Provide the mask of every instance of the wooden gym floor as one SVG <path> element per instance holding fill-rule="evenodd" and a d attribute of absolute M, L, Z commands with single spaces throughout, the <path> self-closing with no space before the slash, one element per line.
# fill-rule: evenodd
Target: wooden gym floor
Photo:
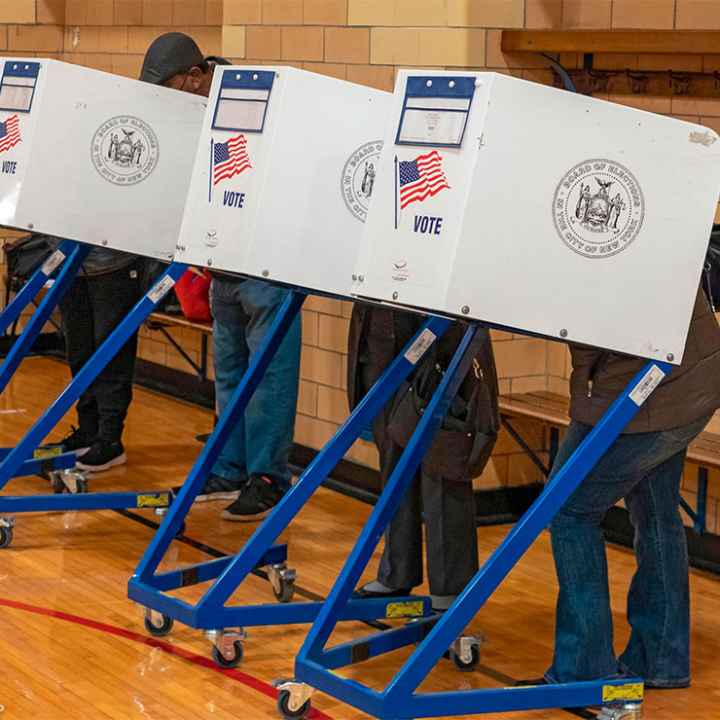
<path fill-rule="evenodd" d="M 277 717 L 271 681 L 292 676 L 293 659 L 307 627 L 252 628 L 245 645 L 246 659 L 237 671 L 219 671 L 209 660 L 209 645 L 198 632 L 178 625 L 164 641 L 148 641 L 140 611 L 126 597 L 126 583 L 153 531 L 134 517 L 106 512 L 19 515 L 12 547 L 0 552 L 0 720 L 87 720 L 251 720 Z M 479 671 L 462 675 L 443 660 L 422 688 L 429 690 L 495 687 L 541 675 L 551 658 L 555 584 L 547 536 L 541 538 L 476 619 L 471 629 L 488 637 Z M 210 413 L 140 389 L 132 407 L 126 440 L 130 464 L 91 480 L 91 490 L 162 489 L 182 481 L 200 448 L 194 436 L 211 428 Z M 286 534 L 290 549 L 290 565 L 298 569 L 298 585 L 312 593 L 325 594 L 368 514 L 369 506 L 322 489 Z M 646 704 L 647 720 L 694 720 L 720 717 L 720 579 L 694 572 L 692 576 L 693 602 L 693 688 L 686 691 L 650 692 Z M 0 444 L 12 445 L 62 386 L 68 375 L 65 365 L 46 359 L 29 359 L 0 401 Z M 255 526 L 220 521 L 221 502 L 196 506 L 188 521 L 186 535 L 227 553 L 238 548 Z M 609 550 L 618 646 L 628 637 L 623 615 L 624 594 L 634 563 L 631 554 L 619 549 Z M 405 653 L 398 653 L 350 669 L 347 674 L 379 687 L 391 677 Z M 314 696 L 315 718 L 322 720 L 355 720 L 366 716 L 323 695 Z M 274 600 L 267 582 L 253 577 L 236 592 L 235 600 L 255 603 Z M 201 561 L 209 556 L 186 542 L 174 542 L 164 566 Z M 480 528 L 480 551 L 484 557 L 496 547 L 507 528 Z M 563 710 L 486 717 L 567 720 L 577 716 Z M 46 492 L 48 486 L 38 478 L 13 481 L 8 488 L 14 493 Z M 358 623 L 342 625 L 336 637 L 344 639 L 368 629 Z M 154 521 L 149 510 L 134 514 Z M 70 419 L 55 435 L 68 429 Z M 198 596 L 197 587 L 187 597 Z"/>

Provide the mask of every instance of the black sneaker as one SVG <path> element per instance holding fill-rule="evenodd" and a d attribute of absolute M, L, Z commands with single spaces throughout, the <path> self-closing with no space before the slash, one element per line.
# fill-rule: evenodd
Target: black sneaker
<path fill-rule="evenodd" d="M 285 492 L 279 488 L 276 482 L 269 478 L 262 476 L 252 476 L 234 503 L 227 507 L 222 513 L 221 517 L 226 520 L 238 522 L 253 522 L 264 518 L 278 504 Z"/>
<path fill-rule="evenodd" d="M 352 598 L 357 599 L 378 599 L 410 596 L 412 593 L 412 588 L 404 588 L 385 591 L 376 591 L 368 589 L 367 586 L 362 586 L 354 591 L 352 594 Z"/>
<path fill-rule="evenodd" d="M 76 467 L 81 470 L 89 472 L 102 472 L 108 470 L 113 467 L 125 464 L 127 459 L 123 446 L 121 442 L 106 443 L 98 440 L 91 447 L 83 456 L 82 460 L 77 463 Z"/>
<path fill-rule="evenodd" d="M 71 432 L 59 442 L 48 445 L 49 448 L 60 448 L 61 452 L 66 453 L 73 452 L 79 458 L 86 454 L 90 449 L 96 439 L 96 435 L 91 435 L 73 426 Z"/>
<path fill-rule="evenodd" d="M 222 500 L 224 501 L 235 500 L 240 494 L 247 481 L 246 479 L 227 479 L 215 474 L 211 474 L 207 480 L 202 491 L 196 498 L 194 502 L 206 502 Z M 182 488 L 182 486 L 177 486 L 171 489 L 176 497 Z"/>

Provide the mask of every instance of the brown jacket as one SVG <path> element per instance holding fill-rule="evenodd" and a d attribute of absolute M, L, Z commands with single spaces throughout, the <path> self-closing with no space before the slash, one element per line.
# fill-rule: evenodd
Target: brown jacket
<path fill-rule="evenodd" d="M 664 431 L 689 424 L 713 413 L 720 405 L 720 327 L 701 288 L 697 295 L 682 365 L 675 368 L 653 393 L 624 432 L 635 433 Z M 588 425 L 595 425 L 610 405 L 647 361 L 642 359 L 587 347 L 571 346 L 573 370 L 570 383 L 571 397 L 570 415 L 573 419 Z"/>

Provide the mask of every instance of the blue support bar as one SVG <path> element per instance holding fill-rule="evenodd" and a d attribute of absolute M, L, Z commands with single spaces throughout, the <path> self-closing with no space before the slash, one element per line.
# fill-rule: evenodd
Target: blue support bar
<path fill-rule="evenodd" d="M 65 470 L 75 467 L 76 461 L 76 457 L 74 453 L 66 453 L 50 458 L 43 458 L 27 460 L 21 466 L 16 475 L 18 477 L 37 475 L 41 475 L 45 472 Z"/>
<path fill-rule="evenodd" d="M 159 591 L 167 591 L 202 583 L 218 577 L 218 576 L 232 560 L 234 556 L 229 556 L 184 567 L 174 570 L 154 575 L 147 584 Z M 287 547 L 283 545 L 271 547 L 264 555 L 257 567 L 261 568 L 268 565 L 279 564 L 287 560 Z"/>
<path fill-rule="evenodd" d="M 55 253 L 58 262 L 63 263 L 55 281 L 42 300 L 8 354 L 0 367 L 0 393 L 4 390 L 22 361 L 32 348 L 35 341 L 53 312 L 73 282 L 85 259 L 90 250 L 90 246 L 66 241 L 62 244 L 63 250 L 59 248 Z M 41 270 L 36 272 L 31 280 L 37 285 L 44 276 L 45 280 L 52 272 L 51 268 L 53 263 L 48 264 L 49 261 L 44 264 L 47 274 Z M 69 249 L 69 255 L 64 254 Z"/>
<path fill-rule="evenodd" d="M 259 349 L 254 355 L 249 367 L 229 401 L 210 437 L 206 442 L 200 455 L 194 464 L 173 505 L 141 559 L 134 576 L 142 582 L 148 582 L 157 568 L 164 554 L 178 532 L 195 499 L 204 486 L 205 482 L 236 424 L 243 415 L 249 401 L 299 312 L 306 297 L 304 292 L 290 292 L 278 312 Z M 248 572 L 252 571 L 275 538 L 258 554 Z"/>
<path fill-rule="evenodd" d="M 143 508 L 142 497 L 160 498 L 151 507 L 168 507 L 170 503 L 170 493 L 140 493 L 132 492 L 98 493 L 69 493 L 46 495 L 10 496 L 0 496 L 0 513 L 47 512 L 86 510 L 112 510 L 136 508 Z"/>
<path fill-rule="evenodd" d="M 698 534 L 703 535 L 707 529 L 707 508 L 708 486 L 708 469 L 701 465 L 698 469 L 698 484 L 697 507 L 697 512 L 694 521 L 694 529 Z"/>
<path fill-rule="evenodd" d="M 200 600 L 200 610 L 211 615 L 220 611 L 240 582 L 251 571 L 266 548 L 277 539 L 362 433 L 396 391 L 428 347 L 447 330 L 451 320 L 433 317 L 427 320 L 423 328 L 409 344 L 404 353 L 395 359 L 326 446 L 314 459 L 300 477 L 298 481 L 284 496 L 272 512 L 247 541 L 241 553 Z M 422 348 L 419 355 L 410 348 Z"/>
<path fill-rule="evenodd" d="M 49 257 L 32 275 L 12 300 L 0 313 L 0 335 L 4 335 L 7 330 L 21 315 L 25 308 L 29 306 L 40 291 L 45 285 L 52 275 L 54 270 L 65 262 L 77 245 L 74 241 L 65 240 L 58 247 L 54 254 Z"/>
<path fill-rule="evenodd" d="M 434 625 L 385 690 L 380 694 L 356 682 L 337 676 L 327 668 L 337 667 L 342 655 L 348 656 L 348 644 L 325 652 L 324 647 L 350 594 L 401 499 L 404 482 L 398 475 L 400 467 L 413 468 L 418 456 L 429 446 L 436 414 L 450 390 L 448 372 L 385 488 L 361 536 L 296 659 L 296 680 L 311 685 L 376 717 L 391 720 L 525 710 L 536 708 L 601 705 L 610 697 L 618 701 L 640 702 L 642 698 L 642 681 L 638 679 L 577 683 L 529 688 L 511 688 L 450 693 L 414 694 L 439 660 L 583 480 L 591 471 L 636 414 L 655 386 L 653 379 L 668 374 L 673 367 L 663 362 L 648 362 L 632 381 L 546 487 L 543 493 L 478 572 L 450 608 Z M 381 641 L 376 639 L 374 650 L 379 650 Z M 388 642 L 389 647 L 396 647 L 396 643 Z"/>
<path fill-rule="evenodd" d="M 218 578 L 194 607 L 177 601 L 161 592 L 182 579 L 183 570 L 155 575 L 158 565 L 181 525 L 236 421 L 240 417 L 272 358 L 301 307 L 305 293 L 295 292 L 289 295 L 254 357 L 241 383 L 235 391 L 170 510 L 145 553 L 128 585 L 128 596 L 135 601 L 195 628 L 214 629 L 238 626 L 308 623 L 316 618 L 322 603 L 295 603 L 276 605 L 225 607 L 227 601 L 247 575 L 264 563 L 268 550 L 368 425 L 392 396 L 433 342 L 447 330 L 452 321 L 440 318 L 430 318 L 397 359 L 393 362 L 339 430 L 333 440 L 323 449 L 245 544 L 239 554 L 215 563 L 211 572 L 221 571 Z M 431 613 L 429 598 L 410 597 L 375 600 L 354 600 L 346 605 L 340 619 L 373 620 L 380 618 L 425 617 Z M 209 578 L 209 569 L 196 570 Z"/>
<path fill-rule="evenodd" d="M 471 325 L 466 332 L 441 382 L 430 403 L 424 412 L 416 431 L 397 464 L 323 608 L 305 641 L 298 657 L 315 659 L 322 654 L 322 649 L 330 636 L 335 625 L 337 615 L 350 597 L 382 536 L 383 531 L 392 519 L 415 475 L 432 441 L 446 414 L 450 404 L 471 365 L 473 358 L 466 353 L 477 331 L 477 327 Z"/>
<path fill-rule="evenodd" d="M 187 266 L 179 263 L 172 263 L 154 286 L 135 306 L 129 314 L 101 345 L 67 387 L 33 425 L 17 446 L 11 450 L 0 464 L 0 489 L 4 487 L 11 478 L 15 476 L 25 460 L 31 457 L 34 451 L 43 441 L 48 434 L 68 411 L 147 318 L 185 270 Z"/>

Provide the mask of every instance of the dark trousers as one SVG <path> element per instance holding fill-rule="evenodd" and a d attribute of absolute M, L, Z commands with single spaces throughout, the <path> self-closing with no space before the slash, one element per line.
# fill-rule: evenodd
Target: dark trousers
<path fill-rule="evenodd" d="M 422 538 L 423 517 L 426 528 L 427 569 L 430 592 L 433 596 L 447 597 L 459 594 L 478 570 L 478 554 L 473 487 L 470 477 L 463 481 L 449 480 L 428 471 L 422 465 L 385 533 L 385 544 L 378 574 L 378 581 L 392 589 L 413 588 L 423 583 Z M 403 451 L 390 437 L 387 431 L 391 401 L 373 422 L 373 435 L 379 450 L 383 487 L 390 476 Z M 364 365 L 364 382 L 370 384 L 375 375 L 374 370 Z"/>
<path fill-rule="evenodd" d="M 60 305 L 66 343 L 67 358 L 74 378 L 102 343 L 128 313 L 141 297 L 139 260 L 120 270 L 97 276 L 78 275 Z M 79 400 L 76 407 L 80 430 L 89 437 L 99 438 L 104 444 L 121 440 L 125 420 L 132 397 L 132 387 L 137 346 L 136 332 L 101 373 Z"/>

